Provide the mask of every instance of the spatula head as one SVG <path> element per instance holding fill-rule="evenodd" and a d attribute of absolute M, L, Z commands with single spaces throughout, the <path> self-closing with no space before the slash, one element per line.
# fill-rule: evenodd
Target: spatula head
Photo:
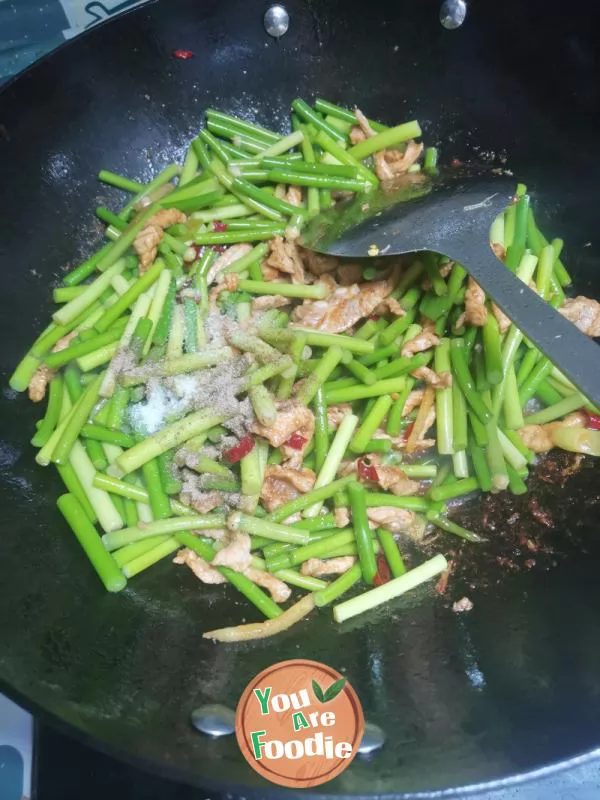
<path fill-rule="evenodd" d="M 305 229 L 301 241 L 304 246 L 325 254 L 355 258 L 370 256 L 389 256 L 428 250 L 442 254 L 461 264 L 485 292 L 529 339 L 595 404 L 600 404 L 600 350 L 593 342 L 543 300 L 497 259 L 490 246 L 489 231 L 494 218 L 511 202 L 515 182 L 492 175 L 472 175 L 462 172 L 447 173 L 434 181 L 420 176 L 407 176 L 406 183 L 395 192 L 387 193 L 380 191 L 358 197 L 315 218 Z"/>
<path fill-rule="evenodd" d="M 494 219 L 511 201 L 514 191 L 514 181 L 488 173 L 470 174 L 462 170 L 450 170 L 434 179 L 420 173 L 405 176 L 405 181 L 392 192 L 377 191 L 358 196 L 319 215 L 306 226 L 301 237 L 301 245 L 325 254 L 357 258 L 376 255 L 394 255 L 425 250 L 438 252 L 457 260 L 469 262 L 470 247 L 475 243 L 477 252 L 482 241 L 488 241 L 489 229 Z"/>

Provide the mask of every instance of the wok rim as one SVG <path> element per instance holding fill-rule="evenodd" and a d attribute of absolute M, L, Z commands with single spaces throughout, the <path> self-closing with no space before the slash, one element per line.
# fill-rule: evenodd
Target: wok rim
<path fill-rule="evenodd" d="M 354 800 L 371 800 L 375 797 L 385 800 L 432 800 L 439 798 L 459 798 L 476 797 L 489 792 L 519 787 L 523 785 L 555 776 L 577 767 L 585 766 L 600 758 L 600 746 L 577 754 L 569 758 L 534 769 L 490 781 L 468 784 L 447 789 L 415 792 L 389 793 L 375 795 L 355 794 L 341 794 L 294 791 L 274 784 L 262 788 L 245 786 L 241 784 L 226 784 L 210 779 L 198 780 L 199 774 L 176 768 L 132 753 L 91 735 L 29 699 L 0 679 L 0 691 L 11 700 L 35 717 L 36 721 L 47 722 L 59 731 L 73 737 L 79 742 L 107 756 L 161 778 L 203 789 L 222 791 L 226 790 L 229 795 L 244 797 L 277 799 L 282 797 L 289 798 L 304 798 L 309 797 L 313 800 L 330 800 L 334 797 L 348 797 Z"/>

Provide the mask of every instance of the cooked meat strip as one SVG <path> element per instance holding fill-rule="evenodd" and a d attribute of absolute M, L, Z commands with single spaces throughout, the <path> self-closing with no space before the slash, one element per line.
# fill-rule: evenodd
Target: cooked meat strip
<path fill-rule="evenodd" d="M 229 531 L 224 528 L 219 528 L 217 529 L 204 529 L 201 531 L 197 531 L 198 534 L 208 538 L 214 539 L 215 541 L 220 542 L 227 538 L 229 535 Z"/>
<path fill-rule="evenodd" d="M 420 488 L 420 484 L 416 481 L 409 479 L 402 469 L 398 466 L 384 465 L 379 462 L 376 466 L 376 470 L 378 477 L 378 483 L 381 488 L 397 496 L 406 496 L 416 494 Z"/>
<path fill-rule="evenodd" d="M 292 469 L 297 470 L 301 469 L 302 465 L 304 452 L 308 446 L 308 441 L 300 449 L 282 444 L 281 450 L 282 458 L 282 466 Z"/>
<path fill-rule="evenodd" d="M 362 277 L 362 271 L 361 267 L 355 264 L 343 264 L 337 268 L 336 275 L 338 281 L 341 286 L 348 286 L 358 282 Z"/>
<path fill-rule="evenodd" d="M 526 425 L 519 430 L 519 434 L 525 446 L 537 453 L 546 452 L 554 447 L 553 433 L 557 428 L 572 427 L 585 427 L 587 423 L 587 416 L 581 412 L 573 412 L 565 417 L 564 420 L 548 423 L 544 425 Z"/>
<path fill-rule="evenodd" d="M 314 472 L 309 469 L 293 469 L 279 465 L 267 465 L 265 472 L 265 477 L 261 491 L 260 498 L 264 507 L 270 512 L 288 502 L 309 491 L 313 488 L 316 477 Z"/>
<path fill-rule="evenodd" d="M 334 513 L 335 523 L 338 528 L 342 529 L 350 525 L 350 515 L 347 507 L 340 506 L 335 508 Z"/>
<path fill-rule="evenodd" d="M 392 181 L 400 175 L 405 174 L 408 170 L 418 159 L 423 151 L 424 145 L 410 140 L 407 144 L 404 152 L 394 149 L 384 150 L 374 154 L 375 170 L 378 177 L 383 183 Z M 358 123 L 358 127 L 351 130 L 351 139 L 354 144 L 377 135 L 360 109 L 356 109 L 354 113 Z"/>
<path fill-rule="evenodd" d="M 406 416 L 419 406 L 423 398 L 424 393 L 424 389 L 416 389 L 418 390 L 411 391 L 407 398 L 402 413 L 402 417 Z"/>
<path fill-rule="evenodd" d="M 314 301 L 306 301 L 301 305 L 295 308 L 292 314 L 292 321 L 297 324 L 325 332 L 334 333 L 339 333 L 347 330 L 360 320 L 370 315 L 379 304 L 394 289 L 398 273 L 394 270 L 388 279 L 336 288 L 326 299 Z"/>
<path fill-rule="evenodd" d="M 186 564 L 202 582 L 208 584 L 221 584 L 226 582 L 226 578 L 217 570 L 210 566 L 211 565 L 189 548 L 180 549 L 172 561 L 177 564 Z"/>
<path fill-rule="evenodd" d="M 485 304 L 485 293 L 472 277 L 469 276 L 467 289 L 465 295 L 465 305 L 464 322 L 476 326 L 480 327 L 484 325 L 487 319 L 487 310 Z"/>
<path fill-rule="evenodd" d="M 226 582 L 226 578 L 222 574 L 188 547 L 178 551 L 173 561 L 177 564 L 186 564 L 202 582 L 208 584 L 221 584 Z M 291 594 L 290 588 L 280 580 L 266 572 L 249 566 L 241 572 L 254 583 L 269 591 L 273 600 L 278 603 L 285 602 Z"/>
<path fill-rule="evenodd" d="M 57 371 L 51 369 L 44 364 L 40 364 L 34 373 L 28 385 L 28 398 L 34 402 L 39 402 L 45 397 L 47 388 Z M 78 331 L 72 331 L 59 339 L 52 349 L 51 353 L 57 353 L 67 348 L 72 340 L 78 335 Z"/>
<path fill-rule="evenodd" d="M 327 411 L 328 427 L 335 431 L 345 416 L 352 413 L 352 405 L 349 403 L 343 403 L 343 404 L 328 406 Z"/>
<path fill-rule="evenodd" d="M 285 241 L 280 237 L 275 237 L 269 243 L 270 253 L 265 262 L 265 266 L 274 269 L 279 273 L 283 273 L 291 276 L 292 283 L 297 284 L 305 284 L 304 266 L 297 247 L 293 242 Z"/>
<path fill-rule="evenodd" d="M 290 305 L 292 301 L 291 298 L 287 298 L 280 295 L 263 295 L 261 296 L 254 297 L 251 303 L 252 312 L 255 313 L 285 306 Z"/>
<path fill-rule="evenodd" d="M 424 145 L 421 143 L 417 143 L 412 140 L 409 140 L 404 151 L 396 149 L 391 149 L 386 151 L 386 159 L 388 163 L 392 165 L 396 172 L 400 171 L 405 172 L 409 167 L 413 165 L 423 151 Z"/>
<path fill-rule="evenodd" d="M 399 302 L 394 298 L 388 295 L 374 310 L 374 314 L 382 316 L 388 313 L 390 313 L 398 317 L 406 316 L 406 312 Z"/>
<path fill-rule="evenodd" d="M 435 327 L 432 323 L 428 323 L 424 326 L 422 331 L 404 345 L 401 350 L 401 356 L 409 358 L 420 352 L 426 351 L 439 344 L 440 340 L 435 333 Z"/>
<path fill-rule="evenodd" d="M 507 331 L 511 324 L 510 318 L 494 303 L 492 303 L 492 312 L 497 321 L 500 333 L 503 334 Z"/>
<path fill-rule="evenodd" d="M 423 429 L 421 435 L 417 439 L 417 446 L 424 441 L 424 438 L 433 425 L 435 421 L 436 417 L 436 411 L 434 405 L 429 411 L 426 417 L 423 425 Z"/>
<path fill-rule="evenodd" d="M 235 532 L 230 537 L 223 548 L 217 552 L 212 562 L 212 566 L 225 566 L 237 572 L 244 572 L 250 566 L 252 558 L 250 550 L 251 546 L 250 538 L 248 534 L 240 532 Z"/>
<path fill-rule="evenodd" d="M 252 245 L 245 243 L 240 243 L 232 245 L 219 255 L 211 265 L 207 274 L 207 284 L 210 286 L 221 272 L 230 266 L 236 261 L 248 253 L 252 250 Z"/>
<path fill-rule="evenodd" d="M 358 123 L 359 128 L 362 133 L 364 138 L 371 138 L 376 135 L 376 131 L 372 128 L 367 118 L 360 109 L 356 108 L 354 111 L 354 114 Z"/>
<path fill-rule="evenodd" d="M 435 420 L 435 390 L 429 385 L 425 391 L 416 417 L 413 425 L 409 432 L 405 447 L 406 452 L 409 453 L 422 446 L 421 442 L 429 429 Z"/>
<path fill-rule="evenodd" d="M 267 265 L 266 262 L 263 262 L 261 270 L 263 276 L 263 280 L 268 281 L 272 281 L 287 282 L 291 283 L 291 279 L 286 275 L 280 272 L 276 269 Z"/>
<path fill-rule="evenodd" d="M 223 493 L 216 491 L 209 491 L 203 492 L 198 489 L 197 479 L 195 475 L 190 482 L 185 482 L 181 494 L 181 501 L 201 514 L 208 513 L 224 503 Z"/>
<path fill-rule="evenodd" d="M 275 402 L 278 412 L 276 421 L 271 425 L 265 426 L 255 421 L 252 428 L 253 432 L 267 439 L 273 447 L 281 447 L 290 437 L 294 433 L 298 433 L 308 441 L 312 439 L 314 431 L 314 416 L 310 410 L 296 400 L 280 400 Z"/>
<path fill-rule="evenodd" d="M 34 402 L 40 402 L 45 397 L 47 388 L 48 385 L 56 373 L 56 371 L 51 369 L 44 364 L 40 364 L 35 371 L 28 385 L 28 398 Z"/>
<path fill-rule="evenodd" d="M 519 430 L 519 435 L 525 446 L 537 453 L 546 452 L 552 449 L 554 445 L 552 440 L 551 431 L 546 429 L 545 425 L 526 425 Z"/>
<path fill-rule="evenodd" d="M 295 400 L 276 400 L 277 417 L 273 425 L 264 425 L 256 421 L 252 424 L 251 431 L 267 439 L 273 447 L 281 447 L 283 456 L 286 461 L 285 466 L 296 468 L 302 464 L 303 453 L 313 437 L 315 423 L 313 413 L 302 404 Z M 284 445 L 295 432 L 305 439 L 303 447 L 298 449 Z"/>
<path fill-rule="evenodd" d="M 367 515 L 372 528 L 382 527 L 393 533 L 404 532 L 410 532 L 412 526 L 415 520 L 415 514 L 410 511 L 393 507 L 380 506 L 382 507 L 367 508 Z"/>
<path fill-rule="evenodd" d="M 374 154 L 375 168 L 375 172 L 383 184 L 392 182 L 399 176 L 406 174 L 411 166 L 418 160 L 423 151 L 424 145 L 410 140 L 407 144 L 404 153 L 397 150 L 385 150 Z"/>
<path fill-rule="evenodd" d="M 302 205 L 302 188 L 291 184 L 288 189 L 284 199 L 289 203 L 294 206 L 298 207 Z"/>
<path fill-rule="evenodd" d="M 414 451 L 436 447 L 436 439 L 426 438 L 419 438 L 416 442 L 414 446 Z"/>
<path fill-rule="evenodd" d="M 452 374 L 449 372 L 445 372 L 437 373 L 429 367 L 423 366 L 414 370 L 411 375 L 419 380 L 436 389 L 442 389 L 449 388 L 452 384 Z"/>
<path fill-rule="evenodd" d="M 317 577 L 340 574 L 347 572 L 356 562 L 355 556 L 343 556 L 324 560 L 315 558 L 309 559 L 301 565 L 300 573 L 305 576 Z"/>
<path fill-rule="evenodd" d="M 339 266 L 340 262 L 338 258 L 333 256 L 323 255 L 307 249 L 299 248 L 299 252 L 308 271 L 314 276 L 319 277 L 324 274 L 333 272 Z"/>
<path fill-rule="evenodd" d="M 236 291 L 239 287 L 239 283 L 240 279 L 239 275 L 235 273 L 226 273 L 222 278 L 222 283 L 227 291 L 232 292 Z"/>
<path fill-rule="evenodd" d="M 244 573 L 252 582 L 269 591 L 274 602 L 279 603 L 285 602 L 291 595 L 291 590 L 288 585 L 274 576 L 267 572 L 250 566 Z"/>
<path fill-rule="evenodd" d="M 565 301 L 562 307 L 558 309 L 561 314 L 584 333 L 589 336 L 596 337 L 600 336 L 600 304 L 595 300 L 580 295 L 575 298 L 570 298 Z"/>
<path fill-rule="evenodd" d="M 506 255 L 506 251 L 503 245 L 499 243 L 492 243 L 491 247 L 494 253 L 498 259 L 504 261 Z"/>
<path fill-rule="evenodd" d="M 75 338 L 79 335 L 78 331 L 74 330 L 59 339 L 52 349 L 52 352 L 55 353 L 60 352 L 66 349 Z"/>
<path fill-rule="evenodd" d="M 381 463 L 381 458 L 377 455 L 372 455 L 369 459 L 368 463 L 374 467 L 378 477 L 377 481 L 373 481 L 383 489 L 397 496 L 402 496 L 415 494 L 419 489 L 420 483 L 410 480 L 400 466 L 389 465 Z M 344 476 L 349 474 L 358 473 L 358 461 L 365 461 L 364 456 L 351 462 L 342 462 L 339 471 L 340 475 Z"/>
<path fill-rule="evenodd" d="M 359 143 L 363 141 L 367 138 L 361 129 L 358 125 L 351 127 L 349 136 L 351 144 L 354 145 Z"/>
<path fill-rule="evenodd" d="M 142 274 L 148 270 L 156 258 L 158 246 L 163 237 L 164 230 L 174 224 L 184 223 L 187 218 L 185 214 L 174 208 L 172 209 L 162 209 L 156 212 L 148 221 L 145 226 L 138 234 L 134 241 L 133 246 L 139 258 L 139 273 Z"/>
<path fill-rule="evenodd" d="M 227 290 L 227 287 L 225 281 L 222 281 L 209 290 L 208 297 L 210 310 L 216 314 L 220 315 L 219 307 L 217 302 L 220 294 Z"/>

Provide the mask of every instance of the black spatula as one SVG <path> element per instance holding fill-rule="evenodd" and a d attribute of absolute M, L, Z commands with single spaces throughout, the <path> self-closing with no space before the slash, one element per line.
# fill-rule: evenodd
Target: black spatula
<path fill-rule="evenodd" d="M 460 263 L 525 335 L 596 405 L 600 405 L 600 348 L 536 294 L 498 260 L 489 245 L 489 229 L 495 217 L 509 205 L 514 191 L 514 182 L 494 177 L 469 177 L 456 175 L 429 182 L 408 182 L 403 189 L 393 193 L 373 192 L 331 209 L 312 220 L 303 231 L 301 245 L 321 253 L 356 258 L 372 255 L 389 256 L 427 250 L 442 254 Z"/>

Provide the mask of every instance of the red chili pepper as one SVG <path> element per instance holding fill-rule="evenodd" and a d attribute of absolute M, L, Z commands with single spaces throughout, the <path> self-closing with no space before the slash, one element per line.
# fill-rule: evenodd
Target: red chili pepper
<path fill-rule="evenodd" d="M 296 450 L 302 450 L 305 446 L 307 442 L 307 438 L 296 432 L 295 431 L 284 444 Z"/>
<path fill-rule="evenodd" d="M 216 232 L 223 232 L 227 231 L 228 227 L 228 224 L 221 221 L 216 220 L 214 221 L 213 222 L 213 231 Z"/>
<path fill-rule="evenodd" d="M 457 158 L 453 158 L 451 162 L 451 167 L 453 168 L 457 168 L 461 167 L 464 163 L 459 159 Z"/>
<path fill-rule="evenodd" d="M 587 422 L 586 427 L 595 430 L 600 430 L 600 415 L 594 414 L 586 411 L 587 418 Z"/>
<path fill-rule="evenodd" d="M 373 586 L 380 586 L 390 581 L 392 576 L 389 566 L 383 554 L 379 553 L 377 556 L 377 572 L 373 580 Z"/>
<path fill-rule="evenodd" d="M 211 247 L 214 251 L 218 253 L 222 253 L 225 252 L 226 248 L 224 245 L 220 245 L 216 244 L 218 245 L 211 245 Z"/>
<path fill-rule="evenodd" d="M 410 423 L 409 423 L 405 429 L 403 433 L 403 437 L 402 441 L 405 445 L 414 428 L 414 421 Z"/>
<path fill-rule="evenodd" d="M 374 465 L 367 463 L 364 458 L 360 458 L 357 462 L 357 470 L 359 478 L 362 480 L 377 482 L 379 478 L 377 471 Z"/>
<path fill-rule="evenodd" d="M 173 50 L 173 57 L 184 60 L 187 60 L 195 56 L 192 50 L 179 49 Z"/>
<path fill-rule="evenodd" d="M 222 455 L 224 460 L 225 460 L 229 463 L 237 463 L 245 456 L 252 451 L 255 445 L 254 439 L 250 434 L 246 434 L 238 443 L 238 444 L 233 447 L 223 451 Z"/>
<path fill-rule="evenodd" d="M 376 322 L 380 320 L 381 318 L 381 316 L 376 314 L 373 314 L 368 316 L 368 319 Z"/>

